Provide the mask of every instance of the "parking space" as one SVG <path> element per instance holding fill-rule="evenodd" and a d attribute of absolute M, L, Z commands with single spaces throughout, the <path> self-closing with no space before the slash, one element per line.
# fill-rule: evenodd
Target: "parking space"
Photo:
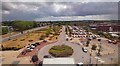
<path fill-rule="evenodd" d="M 56 41 L 52 42 L 37 42 L 29 45 L 18 55 L 18 59 L 19 57 L 32 56 L 38 53 L 39 50 L 46 45 L 55 43 Z"/>

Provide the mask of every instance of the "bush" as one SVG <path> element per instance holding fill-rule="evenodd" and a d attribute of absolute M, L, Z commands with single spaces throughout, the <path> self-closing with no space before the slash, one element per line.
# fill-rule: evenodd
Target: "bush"
<path fill-rule="evenodd" d="M 53 46 L 49 51 L 50 54 L 55 57 L 68 57 L 72 55 L 73 53 L 73 49 L 71 47 L 64 45 L 59 45 L 57 46 Z"/>
<path fill-rule="evenodd" d="M 45 39 L 45 35 L 41 35 L 39 39 L 40 40 L 44 40 Z"/>
<path fill-rule="evenodd" d="M 22 48 L 23 47 L 2 47 L 2 51 L 9 50 L 18 50 Z"/>
<path fill-rule="evenodd" d="M 93 45 L 92 46 L 92 50 L 96 50 L 97 46 L 95 44 Z"/>
<path fill-rule="evenodd" d="M 17 39 L 13 39 L 13 41 L 17 41 Z"/>
<path fill-rule="evenodd" d="M 88 47 L 90 43 L 89 39 L 86 43 L 87 44 L 86 47 Z"/>
<path fill-rule="evenodd" d="M 22 39 L 19 41 L 24 41 L 26 39 Z"/>
<path fill-rule="evenodd" d="M 18 30 L 19 31 L 27 30 L 32 28 L 37 27 L 35 22 L 26 21 L 22 21 L 19 20 L 15 21 L 12 23 L 12 26 Z"/>
<path fill-rule="evenodd" d="M 7 34 L 9 31 L 7 27 L 2 27 L 2 35 Z"/>

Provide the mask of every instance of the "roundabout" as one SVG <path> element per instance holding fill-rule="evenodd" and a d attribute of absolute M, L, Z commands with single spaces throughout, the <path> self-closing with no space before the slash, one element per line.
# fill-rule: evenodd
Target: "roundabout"
<path fill-rule="evenodd" d="M 63 27 L 62 32 L 60 34 L 58 41 L 55 43 L 47 45 L 41 48 L 38 52 L 38 56 L 39 60 L 43 60 L 42 61 L 44 60 L 44 56 L 46 55 L 50 55 L 52 59 L 53 58 L 57 58 L 56 57 L 50 54 L 49 51 L 52 47 L 60 45 L 60 46 L 63 45 L 71 47 L 73 51 L 71 51 L 73 52 L 69 54 L 71 55 L 66 56 L 62 56 L 61 59 L 62 57 L 67 58 L 74 58 L 76 64 L 77 63 L 78 63 L 82 61 L 87 64 L 89 61 L 89 54 L 88 53 L 84 53 L 81 49 L 82 49 L 82 47 L 76 44 L 69 42 L 65 40 L 65 34 L 66 36 L 65 31 L 65 27 Z M 84 56 L 84 60 L 83 58 Z M 86 62 L 86 60 L 87 60 L 87 61 Z"/>
<path fill-rule="evenodd" d="M 49 54 L 53 56 L 54 57 L 68 57 L 72 55 L 73 53 L 73 49 L 70 47 L 66 45 L 56 45 L 58 46 L 54 46 L 49 50 Z"/>

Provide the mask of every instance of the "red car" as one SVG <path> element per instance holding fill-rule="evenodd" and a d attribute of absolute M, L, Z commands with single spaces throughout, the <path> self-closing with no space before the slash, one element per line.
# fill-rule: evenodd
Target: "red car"
<path fill-rule="evenodd" d="M 108 40 L 108 43 L 117 44 L 117 41 L 115 40 Z"/>
<path fill-rule="evenodd" d="M 117 41 L 115 40 L 112 41 L 113 44 L 117 44 Z"/>

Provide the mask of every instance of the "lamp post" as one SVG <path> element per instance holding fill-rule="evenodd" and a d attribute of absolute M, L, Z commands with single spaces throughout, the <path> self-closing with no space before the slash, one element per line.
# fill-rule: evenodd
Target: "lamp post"
<path fill-rule="evenodd" d="M 7 26 L 8 32 L 9 33 L 10 33 L 9 27 L 10 26 Z M 10 34 L 9 35 L 8 41 L 9 39 L 10 41 Z"/>
<path fill-rule="evenodd" d="M 90 54 L 90 65 L 91 63 L 91 52 Z"/>
<path fill-rule="evenodd" d="M 110 58 L 111 62 L 112 65 L 112 62 L 113 58 Z"/>
<path fill-rule="evenodd" d="M 98 62 L 99 59 L 100 61 L 100 58 L 99 57 L 95 57 L 96 59 L 96 66 L 97 66 Z"/>
<path fill-rule="evenodd" d="M 98 39 L 99 43 L 99 45 L 98 56 L 100 56 L 101 46 L 101 39 Z"/>
<path fill-rule="evenodd" d="M 91 48 L 90 59 L 90 66 L 92 63 L 92 57 L 91 59 L 92 54 L 92 50 Z"/>
<path fill-rule="evenodd" d="M 100 60 L 99 60 L 102 65 L 103 66 L 103 63 L 106 61 Z"/>
<path fill-rule="evenodd" d="M 9 35 L 9 39 L 8 40 L 12 39 L 11 38 L 11 34 L 12 36 L 11 31 L 13 31 L 13 27 L 11 26 L 9 26 L 7 27 L 10 34 Z"/>

